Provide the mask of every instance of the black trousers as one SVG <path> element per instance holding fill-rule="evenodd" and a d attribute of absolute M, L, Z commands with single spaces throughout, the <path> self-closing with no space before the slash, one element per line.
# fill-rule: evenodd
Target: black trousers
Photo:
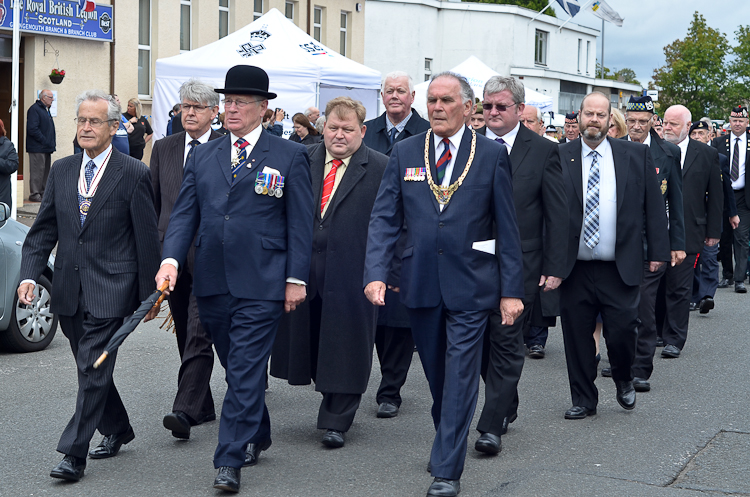
<path fill-rule="evenodd" d="M 524 309 L 522 315 L 509 326 L 502 325 L 502 313 L 498 310 L 491 311 L 485 335 L 482 365 L 482 376 L 485 382 L 485 403 L 476 429 L 482 433 L 491 433 L 501 437 L 503 420 L 516 414 L 518 406 L 518 396 L 517 387 L 523 367 L 525 353 L 523 332 L 530 318 L 533 306 L 534 297 L 524 299 Z"/>
<path fill-rule="evenodd" d="M 675 345 L 681 350 L 684 346 L 687 338 L 689 317 L 689 306 L 692 294 L 692 284 L 696 254 L 688 254 L 685 259 L 679 266 L 667 266 L 665 277 L 665 304 L 666 314 L 662 334 L 665 344 Z"/>
<path fill-rule="evenodd" d="M 603 333 L 607 346 L 608 355 L 612 370 L 612 376 L 615 381 L 632 381 L 631 367 L 634 359 L 637 333 L 640 287 L 626 285 L 622 280 L 614 261 L 577 261 L 568 278 L 562 282 L 560 298 L 561 320 L 572 401 L 573 405 L 596 409 L 598 402 L 598 391 L 593 381 L 597 376 L 596 349 L 593 336 L 597 315 L 601 312 L 603 324 Z"/>
<path fill-rule="evenodd" d="M 720 239 L 718 259 L 722 266 L 722 277 L 730 281 L 734 281 L 733 256 L 734 230 L 731 225 L 727 220 L 728 215 L 725 210 L 723 229 Z"/>
<path fill-rule="evenodd" d="M 181 363 L 178 375 L 178 388 L 173 405 L 173 411 L 182 411 L 195 421 L 199 421 L 215 413 L 214 401 L 210 388 L 210 382 L 214 360 L 213 343 L 200 322 L 196 299 L 192 293 L 192 273 L 183 269 L 176 283 L 174 291 L 169 294 L 168 299 L 175 326 L 175 331 Z"/>
<path fill-rule="evenodd" d="M 89 313 L 81 293 L 76 314 L 72 316 L 58 316 L 63 333 L 68 339 L 76 362 L 78 375 L 78 389 L 75 412 L 63 432 L 57 447 L 58 452 L 80 458 L 87 458 L 89 445 L 96 429 L 105 436 L 125 432 L 130 425 L 129 417 L 113 381 L 113 374 L 117 353 L 110 354 L 107 359 L 99 368 L 94 369 L 93 365 L 103 351 L 109 340 L 122 324 L 123 318 L 107 319 L 97 319 Z"/>
<path fill-rule="evenodd" d="M 750 250 L 749 239 L 750 241 L 750 205 L 748 205 L 748 200 L 745 195 L 745 188 L 738 190 L 734 190 L 738 213 L 740 220 L 739 226 L 733 231 L 733 244 L 735 259 L 734 279 L 736 283 L 741 282 L 745 280 L 748 263 L 748 254 Z"/>
<path fill-rule="evenodd" d="M 405 383 L 410 366 L 413 358 L 414 346 L 411 329 L 403 327 L 395 327 L 379 325 L 376 329 L 375 343 L 381 370 L 382 379 L 376 397 L 376 403 L 390 402 L 400 407 L 402 400 L 400 394 L 400 390 Z"/>
<path fill-rule="evenodd" d="M 658 289 L 661 281 L 665 276 L 667 263 L 654 272 L 649 271 L 649 262 L 644 262 L 644 279 L 640 287 L 640 301 L 638 311 L 639 321 L 635 359 L 631 370 L 634 377 L 649 379 L 653 370 L 653 358 L 656 348 L 657 329 L 656 318 L 656 305 Z"/>
<path fill-rule="evenodd" d="M 362 393 L 351 393 L 321 392 L 323 396 L 319 409 L 317 425 L 317 429 L 331 429 L 347 433 L 352 424 L 361 400 Z M 318 294 L 310 300 L 310 349 L 311 379 L 316 382 L 317 372 L 317 365 L 320 337 L 320 328 L 322 312 L 322 300 Z"/>

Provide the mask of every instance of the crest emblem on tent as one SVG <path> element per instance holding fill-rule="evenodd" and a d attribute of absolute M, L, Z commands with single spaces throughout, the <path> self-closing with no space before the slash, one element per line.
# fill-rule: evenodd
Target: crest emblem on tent
<path fill-rule="evenodd" d="M 269 38 L 271 34 L 265 30 L 267 26 L 265 24 L 260 30 L 252 31 L 250 34 L 250 39 L 253 40 L 257 40 L 264 41 Z"/>
<path fill-rule="evenodd" d="M 237 52 L 244 58 L 248 58 L 261 53 L 267 49 L 262 43 L 255 45 L 249 42 L 241 45 Z"/>
<path fill-rule="evenodd" d="M 324 47 L 317 44 L 313 42 L 298 45 L 304 50 L 313 55 L 323 55 L 327 54 L 327 53 Z"/>

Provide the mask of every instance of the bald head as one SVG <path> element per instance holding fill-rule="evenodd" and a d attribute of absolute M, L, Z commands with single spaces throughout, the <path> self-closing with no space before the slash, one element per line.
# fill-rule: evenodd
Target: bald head
<path fill-rule="evenodd" d="M 51 107 L 53 100 L 54 102 L 54 97 L 52 91 L 47 89 L 45 89 L 41 91 L 39 95 L 39 99 L 47 108 Z"/>
<path fill-rule="evenodd" d="M 540 135 L 544 135 L 544 123 L 542 119 L 541 111 L 537 108 L 530 105 L 526 105 L 521 116 L 520 122 L 533 132 Z"/>
<path fill-rule="evenodd" d="M 668 108 L 664 116 L 663 128 L 664 134 L 664 139 L 674 144 L 678 144 L 687 138 L 691 124 L 692 116 L 691 112 L 684 105 L 675 105 Z"/>

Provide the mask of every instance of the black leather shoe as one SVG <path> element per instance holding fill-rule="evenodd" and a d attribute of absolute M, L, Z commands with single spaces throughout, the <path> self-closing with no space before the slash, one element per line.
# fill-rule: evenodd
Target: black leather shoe
<path fill-rule="evenodd" d="M 714 299 L 710 297 L 705 297 L 700 301 L 699 306 L 700 314 L 706 314 L 715 307 Z"/>
<path fill-rule="evenodd" d="M 674 345 L 669 344 L 665 346 L 661 353 L 661 358 L 677 358 L 680 356 L 681 350 Z"/>
<path fill-rule="evenodd" d="M 211 413 L 202 417 L 195 421 L 191 420 L 191 426 L 201 425 L 202 424 L 208 422 L 215 421 L 217 418 L 215 413 Z"/>
<path fill-rule="evenodd" d="M 102 459 L 116 456 L 122 445 L 126 444 L 132 441 L 135 437 L 132 426 L 122 433 L 104 436 L 100 444 L 89 452 L 89 457 L 93 459 Z"/>
<path fill-rule="evenodd" d="M 172 431 L 173 437 L 181 439 L 188 439 L 190 438 L 191 420 L 183 411 L 175 411 L 163 417 L 163 426 L 167 429 Z"/>
<path fill-rule="evenodd" d="M 86 458 L 79 458 L 69 455 L 65 455 L 61 462 L 52 469 L 50 473 L 51 477 L 75 482 L 79 481 L 83 476 L 86 465 Z"/>
<path fill-rule="evenodd" d="M 612 373 L 611 368 L 602 368 L 601 373 L 602 377 L 612 377 Z"/>
<path fill-rule="evenodd" d="M 431 461 L 428 461 L 427 470 L 428 473 L 431 473 L 432 468 L 431 463 Z"/>
<path fill-rule="evenodd" d="M 591 409 L 581 406 L 573 406 L 565 412 L 565 419 L 583 419 L 588 416 L 596 415 L 596 409 Z"/>
<path fill-rule="evenodd" d="M 633 380 L 633 386 L 636 392 L 648 392 L 651 388 L 650 383 L 647 379 L 635 377 Z"/>
<path fill-rule="evenodd" d="M 735 286 L 735 290 L 733 290 L 737 293 L 747 293 L 747 290 L 744 284 L 744 282 L 736 282 L 734 286 Z"/>
<path fill-rule="evenodd" d="M 734 283 L 733 282 L 731 279 L 724 278 L 720 280 L 718 284 L 718 288 L 728 288 L 729 285 Z"/>
<path fill-rule="evenodd" d="M 689 305 L 689 310 L 690 312 L 698 310 L 698 304 L 693 302 L 690 302 Z"/>
<path fill-rule="evenodd" d="M 495 455 L 502 451 L 501 437 L 490 433 L 483 433 L 477 440 L 475 443 L 475 449 L 479 452 L 486 454 Z"/>
<path fill-rule="evenodd" d="M 623 409 L 630 410 L 634 409 L 636 401 L 636 395 L 633 383 L 633 381 L 615 381 L 617 394 L 616 395 L 617 401 Z"/>
<path fill-rule="evenodd" d="M 240 469 L 225 466 L 219 468 L 214 483 L 213 488 L 234 493 L 238 493 L 240 488 L 240 480 L 241 476 Z"/>
<path fill-rule="evenodd" d="M 328 429 L 322 439 L 322 443 L 326 446 L 330 448 L 340 448 L 344 446 L 345 440 L 344 433 L 336 430 Z"/>
<path fill-rule="evenodd" d="M 380 404 L 376 416 L 379 418 L 392 418 L 397 416 L 399 411 L 399 407 L 391 402 L 384 402 Z"/>
<path fill-rule="evenodd" d="M 518 417 L 516 413 L 515 413 L 508 417 L 504 417 L 502 425 L 501 434 L 504 435 L 506 434 L 508 430 L 509 424 L 514 422 Z"/>
<path fill-rule="evenodd" d="M 665 343 L 662 337 L 658 336 L 657 335 L 656 343 L 656 347 L 664 347 L 665 345 Z"/>
<path fill-rule="evenodd" d="M 535 359 L 543 359 L 545 356 L 545 350 L 544 346 L 540 345 L 532 345 L 529 349 L 529 357 Z"/>
<path fill-rule="evenodd" d="M 436 477 L 430 486 L 427 493 L 427 497 L 456 497 L 460 492 L 460 480 L 450 480 Z"/>
<path fill-rule="evenodd" d="M 272 443 L 271 438 L 259 444 L 253 443 L 249 443 L 246 449 L 246 453 L 245 460 L 243 464 L 243 467 L 253 466 L 257 464 L 261 451 L 265 451 L 270 447 Z"/>

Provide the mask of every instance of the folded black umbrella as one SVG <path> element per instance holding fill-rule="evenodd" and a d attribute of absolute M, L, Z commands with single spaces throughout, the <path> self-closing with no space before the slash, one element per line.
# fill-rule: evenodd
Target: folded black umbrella
<path fill-rule="evenodd" d="M 144 301 L 140 305 L 131 316 L 125 319 L 122 325 L 111 338 L 106 346 L 104 351 L 94 364 L 93 367 L 98 368 L 109 355 L 118 349 L 125 339 L 137 326 L 146 315 L 152 308 L 160 305 L 166 295 L 163 293 L 169 285 L 169 281 L 164 281 L 161 287 L 152 294 Z"/>

